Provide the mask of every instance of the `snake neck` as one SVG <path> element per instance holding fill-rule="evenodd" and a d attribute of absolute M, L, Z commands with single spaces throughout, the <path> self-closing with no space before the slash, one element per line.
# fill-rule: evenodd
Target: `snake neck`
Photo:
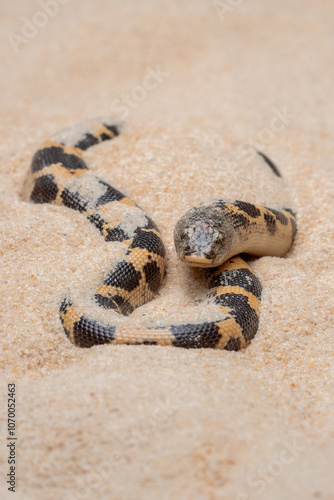
<path fill-rule="evenodd" d="M 257 256 L 271 255 L 276 256 L 284 256 L 290 248 L 296 233 L 296 223 L 294 213 L 289 209 L 283 209 L 279 210 L 235 200 L 209 200 L 185 213 L 177 223 L 174 232 L 174 241 L 177 254 L 180 259 L 189 265 L 197 267 L 217 267 L 232 257 L 240 253 L 247 253 Z"/>

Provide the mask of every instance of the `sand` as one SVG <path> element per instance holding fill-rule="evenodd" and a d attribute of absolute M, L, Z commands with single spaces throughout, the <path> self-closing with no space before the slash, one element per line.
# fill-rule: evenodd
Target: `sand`
<path fill-rule="evenodd" d="M 333 132 L 333 9 L 331 1 L 200 1 L 75 1 L 50 3 L 20 0 L 0 5 L 2 32 L 0 54 L 1 118 L 0 247 L 1 411 L 0 498 L 23 500 L 98 499 L 105 500 L 171 500 L 334 499 L 332 474 L 334 429 L 333 408 L 334 277 L 332 272 L 334 215 Z M 100 346 L 89 349 L 77 349 L 65 337 L 58 315 L 60 295 L 69 288 L 85 301 L 106 270 L 106 258 L 116 261 L 122 250 L 119 244 L 108 250 L 90 225 L 66 208 L 26 203 L 23 199 L 23 182 L 32 156 L 43 140 L 66 126 L 94 116 L 111 115 L 124 123 L 122 136 L 85 153 L 93 170 L 139 203 L 160 227 L 168 250 L 168 275 L 160 296 L 125 320 L 132 325 L 188 315 L 201 292 L 201 275 L 186 268 L 175 257 L 172 235 L 175 222 L 187 208 L 217 193 L 276 205 L 286 196 L 298 214 L 298 236 L 287 258 L 264 257 L 251 262 L 264 286 L 259 332 L 245 351 L 188 350 L 151 346 Z M 15 495 L 7 489 L 7 384 L 16 382 L 17 459 Z M 271 156 L 283 174 L 285 186 L 269 187 L 256 172 L 252 146 Z M 215 312 L 199 308 L 193 313 L 202 318 Z"/>

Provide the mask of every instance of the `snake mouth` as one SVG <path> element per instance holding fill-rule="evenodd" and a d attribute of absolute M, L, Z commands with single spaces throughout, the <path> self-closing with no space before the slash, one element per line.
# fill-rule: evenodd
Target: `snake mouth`
<path fill-rule="evenodd" d="M 212 259 L 207 258 L 205 255 L 197 255 L 192 254 L 188 255 L 184 255 L 182 259 L 182 261 L 191 266 L 196 267 L 204 267 L 202 268 L 212 267 L 213 265 Z"/>

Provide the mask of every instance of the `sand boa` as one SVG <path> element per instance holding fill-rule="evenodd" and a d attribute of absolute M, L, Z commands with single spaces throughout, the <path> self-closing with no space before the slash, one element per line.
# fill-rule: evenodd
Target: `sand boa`
<path fill-rule="evenodd" d="M 206 347 L 230 350 L 238 350 L 248 345 L 258 328 L 262 287 L 258 278 L 244 260 L 236 254 L 243 252 L 258 256 L 267 255 L 283 256 L 290 249 L 296 233 L 296 221 L 292 210 L 288 208 L 277 210 L 240 201 L 224 200 L 210 200 L 192 209 L 183 216 L 176 225 L 174 235 L 176 250 L 181 260 L 193 266 L 208 267 L 206 274 L 208 294 L 206 300 L 216 305 L 222 317 L 219 321 L 141 329 L 131 329 L 104 323 L 87 315 L 66 296 L 60 304 L 60 316 L 66 335 L 76 346 L 89 347 L 98 344 L 113 343 L 173 345 L 177 347 L 192 348 Z M 165 274 L 165 249 L 158 227 L 134 202 L 91 172 L 83 158 L 83 152 L 94 145 L 119 135 L 119 128 L 109 118 L 88 121 L 61 131 L 50 140 L 44 143 L 34 156 L 25 184 L 25 196 L 30 202 L 63 205 L 79 212 L 94 225 L 106 242 L 124 242 L 128 246 L 125 255 L 107 275 L 95 293 L 95 301 L 98 306 L 113 310 L 122 315 L 129 315 L 136 308 L 151 300 L 157 294 Z M 124 209 L 124 217 L 121 223 L 116 225 L 113 221 L 113 208 L 122 204 Z M 274 164 L 264 154 L 259 153 L 277 176 L 281 176 Z"/>

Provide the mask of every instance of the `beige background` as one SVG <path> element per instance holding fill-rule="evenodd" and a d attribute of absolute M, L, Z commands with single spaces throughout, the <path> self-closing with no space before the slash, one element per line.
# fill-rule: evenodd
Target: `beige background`
<path fill-rule="evenodd" d="M 6 385 L 17 381 L 18 482 L 16 500 L 92 499 L 159 500 L 334 499 L 332 474 L 333 452 L 333 253 L 333 131 L 333 39 L 334 17 L 332 1 L 263 0 L 179 1 L 64 1 L 45 17 L 40 3 L 32 0 L 0 2 L 1 25 L 0 72 L 1 139 L 0 143 L 1 367 L 1 499 L 14 498 L 6 489 Z M 201 277 L 176 262 L 172 241 L 173 225 L 185 209 L 217 191 L 267 201 L 266 184 L 255 181 L 252 159 L 248 159 L 251 143 L 271 156 L 284 174 L 287 190 L 280 186 L 273 196 L 289 195 L 298 215 L 298 238 L 286 260 L 267 257 L 253 262 L 265 288 L 259 332 L 248 349 L 238 353 L 139 346 L 99 346 L 86 351 L 73 347 L 65 338 L 58 317 L 59 295 L 67 287 L 85 291 L 99 281 L 104 269 L 105 249 L 90 226 L 65 208 L 32 205 L 22 202 L 22 184 L 33 153 L 45 138 L 62 128 L 86 118 L 111 114 L 126 121 L 125 134 L 116 142 L 100 146 L 86 153 L 94 171 L 134 198 L 159 223 L 168 249 L 169 269 L 165 286 L 156 302 L 144 307 L 148 317 L 176 315 L 196 299 Z M 158 67 L 163 74 L 155 89 L 141 90 L 147 74 Z M 238 166 L 250 165 L 243 178 L 232 177 Z M 139 310 L 131 321 L 139 321 L 144 312 Z M 46 24 L 36 29 L 28 23 Z"/>

